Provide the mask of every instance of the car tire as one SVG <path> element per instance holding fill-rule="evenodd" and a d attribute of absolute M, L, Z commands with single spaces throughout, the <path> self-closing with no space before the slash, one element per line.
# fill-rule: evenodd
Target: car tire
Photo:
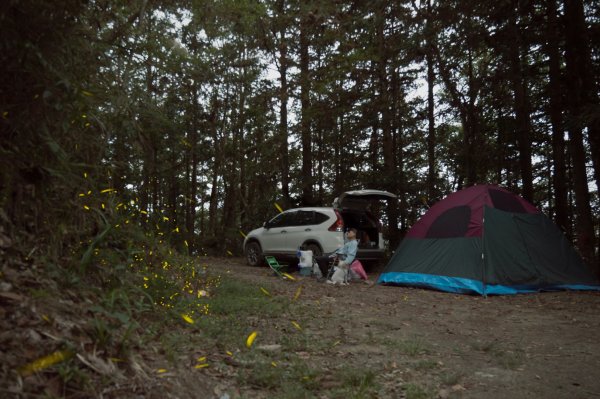
<path fill-rule="evenodd" d="M 263 262 L 263 258 L 261 246 L 258 242 L 251 242 L 246 245 L 246 260 L 248 265 L 253 266 L 261 266 Z"/>
<path fill-rule="evenodd" d="M 312 251 L 314 257 L 322 256 L 323 255 L 323 251 L 322 250 L 318 244 L 310 243 L 312 244 L 305 245 L 306 250 L 308 250 Z"/>

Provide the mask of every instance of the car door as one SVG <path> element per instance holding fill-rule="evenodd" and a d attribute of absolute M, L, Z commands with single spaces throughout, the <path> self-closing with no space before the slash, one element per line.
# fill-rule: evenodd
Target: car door
<path fill-rule="evenodd" d="M 287 211 L 278 215 L 265 224 L 261 244 L 264 253 L 282 253 L 287 252 L 287 236 L 289 228 L 293 225 L 296 215 L 296 211 Z"/>
<path fill-rule="evenodd" d="M 310 210 L 298 210 L 292 224 L 287 228 L 286 243 L 287 252 L 295 253 L 302 244 L 308 239 L 313 237 L 314 221 L 314 211 Z"/>

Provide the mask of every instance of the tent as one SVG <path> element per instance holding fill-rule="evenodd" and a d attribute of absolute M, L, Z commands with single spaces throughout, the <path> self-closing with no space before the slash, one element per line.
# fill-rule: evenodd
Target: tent
<path fill-rule="evenodd" d="M 477 185 L 454 193 L 433 205 L 419 221 L 410 229 L 378 279 L 378 283 L 424 287 L 455 293 L 496 294 L 511 294 L 560 290 L 600 290 L 599 281 L 585 264 L 559 228 L 538 209 L 521 197 L 495 185 Z"/>

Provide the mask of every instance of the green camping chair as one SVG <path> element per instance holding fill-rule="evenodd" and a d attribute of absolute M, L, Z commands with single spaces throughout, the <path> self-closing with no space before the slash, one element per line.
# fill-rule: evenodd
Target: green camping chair
<path fill-rule="evenodd" d="M 280 264 L 275 257 L 271 256 L 265 256 L 265 259 L 269 267 L 273 270 L 275 275 L 282 277 L 283 277 L 282 273 L 287 271 L 288 269 L 288 265 L 286 264 Z"/>

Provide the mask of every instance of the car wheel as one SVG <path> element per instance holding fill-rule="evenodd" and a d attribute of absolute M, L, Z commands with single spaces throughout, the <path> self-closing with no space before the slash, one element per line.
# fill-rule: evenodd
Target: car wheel
<path fill-rule="evenodd" d="M 262 252 L 260 244 L 257 242 L 252 242 L 246 245 L 246 256 L 247 264 L 251 266 L 259 266 L 262 264 L 263 260 Z"/>
<path fill-rule="evenodd" d="M 322 256 L 323 252 L 318 244 L 309 244 L 307 245 L 306 246 L 306 250 L 308 250 L 312 251 L 313 255 L 313 257 Z"/>

